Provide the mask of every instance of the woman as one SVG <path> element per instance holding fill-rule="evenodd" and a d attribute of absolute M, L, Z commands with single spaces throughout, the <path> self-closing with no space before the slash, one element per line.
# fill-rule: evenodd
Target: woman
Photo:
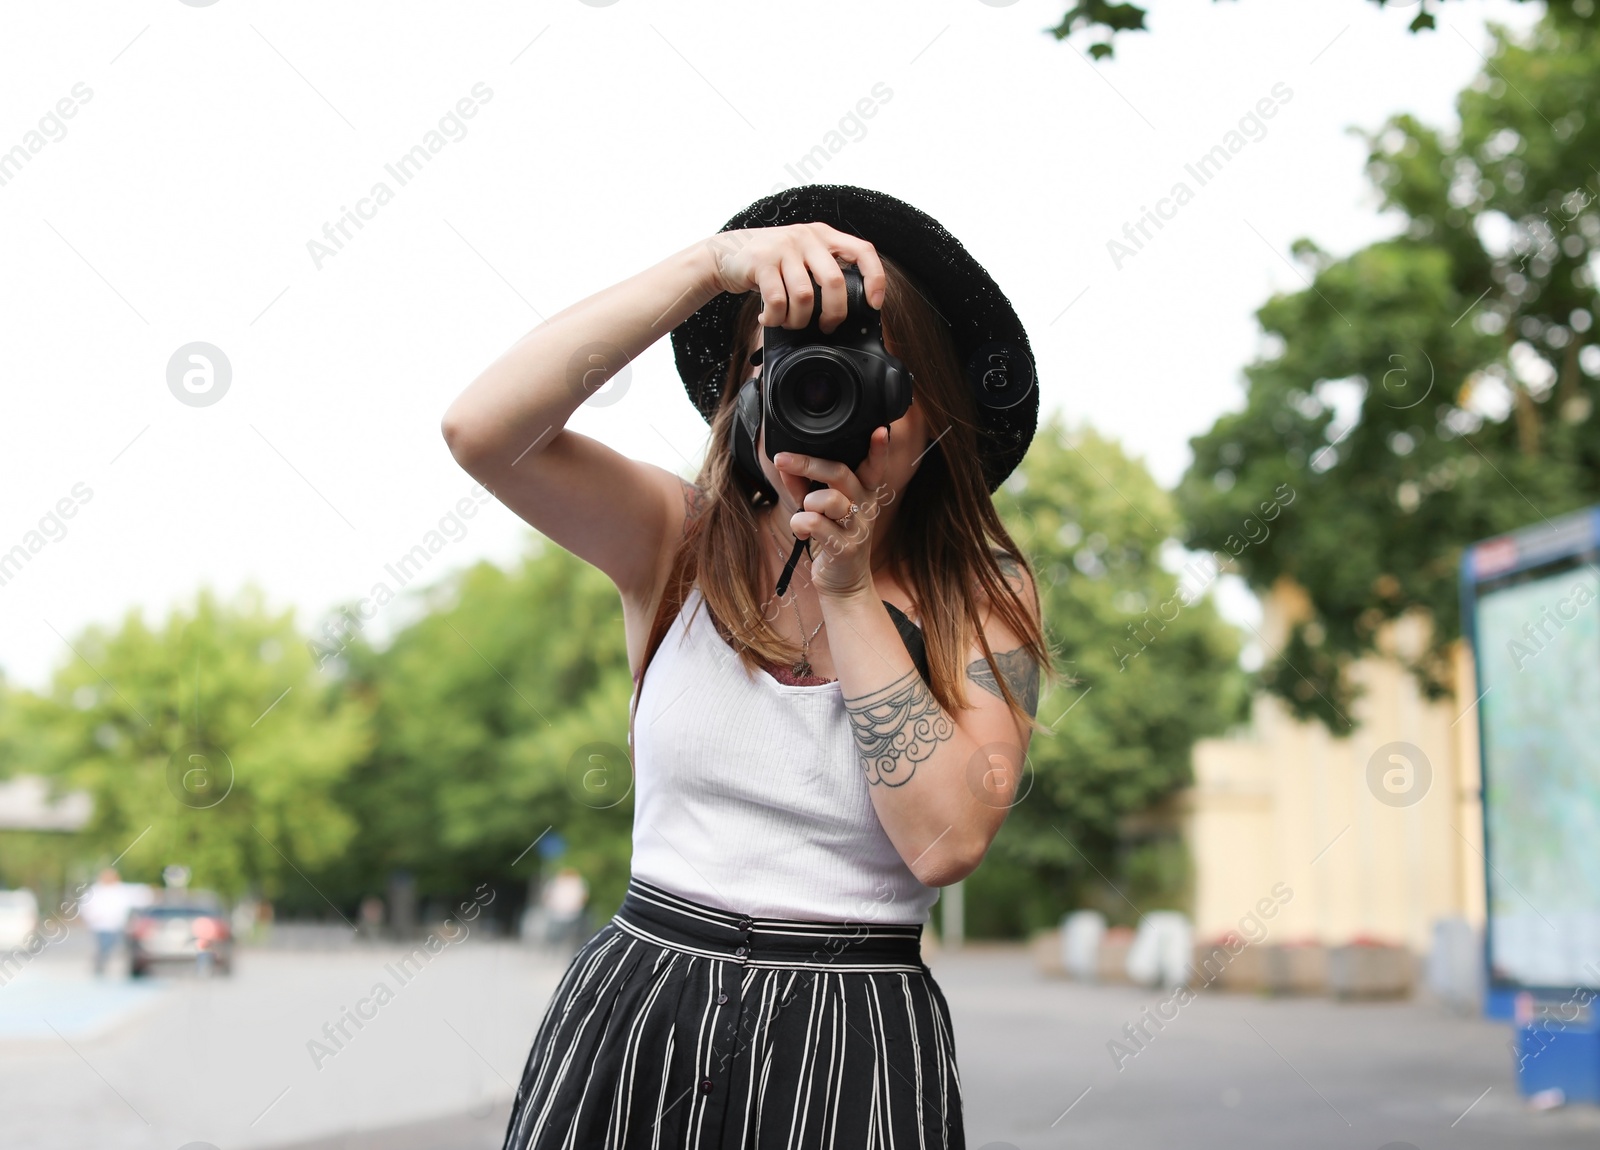
<path fill-rule="evenodd" d="M 459 463 L 538 530 L 607 573 L 619 588 L 635 688 L 629 729 L 637 783 L 631 881 L 621 909 L 577 954 L 551 1000 L 526 1064 L 504 1144 L 509 1148 L 964 1146 L 959 1079 L 947 1005 L 920 954 L 920 933 L 939 889 L 976 868 L 1013 800 L 1048 655 L 1028 566 L 995 514 L 990 495 L 1025 452 L 1038 416 L 1031 357 L 1021 323 L 986 272 L 934 220 L 899 200 L 855 187 L 809 185 L 757 201 L 711 237 L 563 311 L 517 342 L 453 403 L 443 433 Z M 900 358 L 915 378 L 909 409 L 875 432 L 859 465 L 766 452 L 764 427 L 755 443 L 762 479 L 736 465 L 731 442 L 739 386 L 757 376 L 764 328 L 804 329 L 819 306 L 821 332 L 833 333 L 848 312 L 844 266 L 853 264 L 883 324 L 882 351 Z M 712 426 L 709 447 L 695 484 L 563 428 L 575 407 L 669 328 L 690 398 Z M 784 595 L 773 592 L 798 540 L 805 549 Z"/>

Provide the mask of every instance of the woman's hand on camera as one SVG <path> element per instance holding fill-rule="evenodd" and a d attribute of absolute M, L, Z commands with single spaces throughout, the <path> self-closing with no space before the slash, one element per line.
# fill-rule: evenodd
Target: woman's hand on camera
<path fill-rule="evenodd" d="M 786 491 L 802 508 L 791 516 L 789 526 L 794 537 L 811 539 L 811 580 L 820 595 L 843 598 L 856 594 L 875 595 L 871 564 L 872 531 L 880 510 L 893 496 L 881 479 L 887 457 L 888 427 L 878 427 L 872 434 L 867 458 L 853 471 L 841 462 L 780 452 L 774 461 Z M 828 485 L 821 490 L 806 491 L 811 478 Z"/>
<path fill-rule="evenodd" d="M 820 222 L 720 232 L 706 241 L 712 260 L 711 283 L 720 291 L 738 295 L 759 289 L 764 303 L 759 322 L 766 327 L 804 328 L 811 318 L 815 293 L 811 279 L 821 288 L 821 328 L 824 333 L 834 331 L 847 315 L 847 298 L 841 264 L 855 264 L 861 272 L 867 303 L 881 310 L 888 279 L 873 244 Z"/>

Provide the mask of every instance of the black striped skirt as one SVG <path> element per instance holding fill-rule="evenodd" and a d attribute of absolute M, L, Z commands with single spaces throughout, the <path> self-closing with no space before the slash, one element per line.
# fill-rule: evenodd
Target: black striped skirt
<path fill-rule="evenodd" d="M 579 949 L 545 1010 L 518 1087 L 504 1144 L 505 1150 L 723 1150 L 907 1148 L 965 1150 L 960 1089 L 948 1004 L 920 955 L 921 925 L 822 923 L 748 917 L 699 904 L 634 878 L 617 914 Z"/>

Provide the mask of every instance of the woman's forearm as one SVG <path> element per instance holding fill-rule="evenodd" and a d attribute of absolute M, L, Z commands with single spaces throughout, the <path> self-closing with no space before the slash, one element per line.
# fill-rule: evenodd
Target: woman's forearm
<path fill-rule="evenodd" d="M 977 799 L 968 784 L 971 764 L 981 748 L 936 700 L 916 667 L 884 605 L 872 591 L 844 597 L 823 596 L 821 602 L 828 627 L 829 643 L 875 812 L 891 840 L 919 881 L 941 887 L 966 876 L 981 860 L 1003 813 Z"/>
<path fill-rule="evenodd" d="M 621 368 L 717 295 L 715 251 L 703 239 L 633 276 L 577 302 L 527 333 L 488 367 L 454 401 L 443 418 L 443 432 L 453 454 L 480 479 L 508 468 L 529 452 L 543 449 L 579 406 Z"/>

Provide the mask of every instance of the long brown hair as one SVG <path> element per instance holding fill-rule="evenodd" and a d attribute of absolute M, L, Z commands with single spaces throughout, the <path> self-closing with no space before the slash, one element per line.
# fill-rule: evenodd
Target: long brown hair
<path fill-rule="evenodd" d="M 1013 716 L 1026 727 L 1043 729 L 1011 691 L 981 630 L 981 605 L 987 600 L 1048 678 L 1056 676 L 1040 619 L 1003 576 L 1000 563 L 1007 557 L 1024 571 L 1032 571 L 996 512 L 979 463 L 975 402 L 948 327 L 906 271 L 880 253 L 888 278 L 882 313 L 886 348 L 904 362 L 914 377 L 914 394 L 923 412 L 931 447 L 902 493 L 887 539 L 890 568 L 917 605 L 928 661 L 930 690 L 950 714 L 966 707 L 962 662 L 975 634 Z M 764 567 L 758 512 L 771 502 L 735 467 L 728 441 L 735 399 L 760 336 L 761 294 L 753 291 L 744 298 L 735 327 L 741 339 L 732 352 L 689 514 L 653 620 L 635 685 L 642 684 L 644 674 L 693 585 L 699 585 L 706 606 L 748 670 L 759 674 L 762 663 L 794 663 L 800 652 L 767 624 L 771 590 L 758 586 Z M 639 692 L 635 691 L 629 726 L 630 748 Z"/>

